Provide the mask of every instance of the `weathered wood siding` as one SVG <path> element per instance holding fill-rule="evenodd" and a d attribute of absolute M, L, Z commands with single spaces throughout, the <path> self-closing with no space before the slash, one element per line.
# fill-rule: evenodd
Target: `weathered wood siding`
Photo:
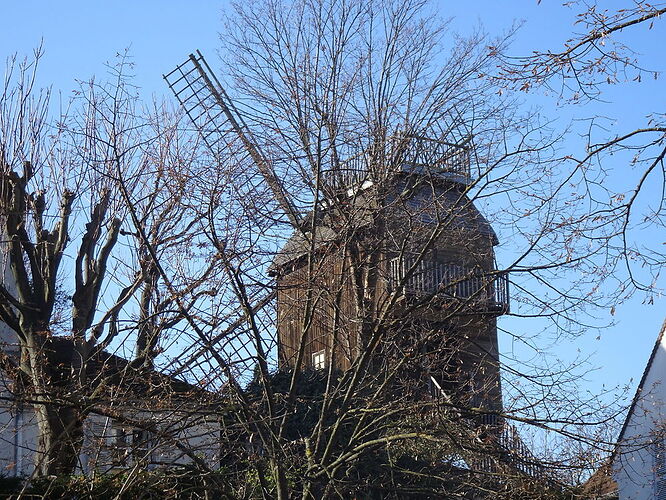
<path fill-rule="evenodd" d="M 364 213 L 362 218 L 383 221 L 373 229 L 365 225 L 361 237 L 376 242 L 358 260 L 363 260 L 372 250 L 377 280 L 371 284 L 373 290 L 362 290 L 379 311 L 389 296 L 390 260 L 411 254 L 419 255 L 429 241 L 425 257 L 436 263 L 453 264 L 491 274 L 495 269 L 493 246 L 498 242 L 489 224 L 462 193 L 440 185 L 420 187 L 411 199 L 402 199 L 398 196 L 389 197 L 381 216 Z M 329 244 L 326 250 L 319 247 L 315 263 L 308 268 L 306 257 L 290 262 L 278 271 L 278 330 L 281 368 L 293 368 L 301 353 L 301 367 L 314 369 L 313 354 L 326 350 L 326 364 L 341 370 L 347 370 L 357 355 L 362 323 L 356 303 L 356 288 L 347 257 L 343 257 L 339 248 Z M 501 407 L 501 395 L 495 314 L 458 307 L 436 297 L 428 304 L 416 309 L 404 296 L 394 306 L 387 317 L 396 329 L 396 338 L 409 339 L 419 334 L 418 327 L 407 333 L 408 325 L 423 324 L 422 332 L 439 328 L 439 345 L 431 347 L 433 360 L 430 368 L 439 376 L 447 390 L 472 404 L 495 408 Z"/>
<path fill-rule="evenodd" d="M 346 263 L 334 254 L 322 258 L 313 267 L 312 271 L 304 264 L 278 279 L 278 333 L 280 349 L 279 363 L 282 368 L 294 368 L 301 350 L 301 367 L 313 368 L 313 355 L 325 349 L 327 367 L 331 362 L 337 369 L 347 370 L 357 353 L 358 325 L 351 274 L 346 271 Z"/>

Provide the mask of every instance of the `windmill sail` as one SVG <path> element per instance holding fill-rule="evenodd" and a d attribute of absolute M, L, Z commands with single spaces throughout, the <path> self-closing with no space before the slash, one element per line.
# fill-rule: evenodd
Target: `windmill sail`
<path fill-rule="evenodd" d="M 233 142 L 239 140 L 253 161 L 277 202 L 284 211 L 295 228 L 300 226 L 300 216 L 286 195 L 283 185 L 253 140 L 246 124 L 201 54 L 198 50 L 196 55 L 190 54 L 188 59 L 163 77 L 207 146 L 217 156 Z"/>
<path fill-rule="evenodd" d="M 237 149 L 241 146 L 245 153 L 245 158 L 249 158 L 270 190 L 275 200 L 286 214 L 294 227 L 298 227 L 300 218 L 285 193 L 282 183 L 254 141 L 246 124 L 201 54 L 198 50 L 196 54 L 190 54 L 189 58 L 163 77 L 203 141 L 217 159 L 222 158 L 224 154 Z M 229 365 L 238 377 L 242 378 L 252 373 L 253 364 L 259 355 L 256 340 L 252 336 L 252 332 L 247 329 L 245 316 L 241 315 L 239 319 L 228 318 L 230 322 L 221 334 L 212 339 L 208 345 L 216 345 L 218 350 L 227 359 Z M 189 354 L 176 373 L 186 372 L 190 370 L 206 370 L 209 362 L 205 358 L 206 348 L 201 347 L 195 352 Z M 271 291 L 252 306 L 257 313 L 274 300 L 276 292 Z M 275 338 L 268 337 L 261 339 L 261 350 L 265 353 L 275 349 Z"/>

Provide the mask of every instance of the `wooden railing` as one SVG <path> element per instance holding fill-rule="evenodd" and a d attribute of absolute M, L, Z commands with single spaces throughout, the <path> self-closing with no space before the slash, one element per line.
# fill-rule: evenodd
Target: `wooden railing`
<path fill-rule="evenodd" d="M 543 478 L 545 474 L 543 465 L 533 454 L 529 448 L 521 439 L 517 428 L 498 414 L 480 414 L 474 420 L 489 429 L 488 436 L 498 448 L 497 457 L 482 459 L 475 466 L 480 470 L 487 472 L 495 472 L 498 462 L 531 477 Z"/>
<path fill-rule="evenodd" d="M 402 167 L 403 171 L 418 173 L 429 173 L 446 176 L 457 182 L 468 183 L 470 179 L 470 150 L 466 143 L 462 144 L 453 144 L 448 142 L 422 137 L 413 136 L 394 141 L 394 149 L 397 156 L 403 158 Z M 400 155 L 403 150 L 404 154 Z"/>
<path fill-rule="evenodd" d="M 516 427 L 511 424 L 502 416 L 496 413 L 481 413 L 467 419 L 471 428 L 471 432 L 478 432 L 483 429 L 483 444 L 490 445 L 491 449 L 489 456 L 475 459 L 468 465 L 474 470 L 485 472 L 497 472 L 498 466 L 507 466 L 526 475 L 536 478 L 545 478 L 547 474 L 544 467 L 522 440 Z M 463 418 L 464 409 L 457 409 L 446 392 L 433 376 L 429 376 L 429 386 L 432 395 L 452 409 L 458 418 Z"/>
<path fill-rule="evenodd" d="M 378 176 L 387 176 L 387 170 L 386 164 L 393 165 L 394 172 L 388 172 L 390 174 L 398 172 L 422 174 L 431 174 L 457 183 L 468 184 L 471 178 L 470 171 L 471 166 L 470 151 L 467 143 L 456 144 L 429 138 L 413 136 L 392 138 L 389 142 L 383 155 L 384 165 L 380 166 L 373 165 L 373 154 L 368 151 L 351 154 L 340 162 L 340 166 L 326 171 L 325 175 L 328 182 L 336 186 L 349 187 L 361 184 L 366 181 L 376 182 Z"/>
<path fill-rule="evenodd" d="M 543 466 L 537 458 L 533 455 L 531 451 L 524 443 L 520 437 L 516 427 L 504 421 L 502 425 L 501 432 L 498 437 L 498 444 L 503 453 L 502 460 L 505 463 L 527 475 L 543 479 L 545 475 Z"/>
<path fill-rule="evenodd" d="M 451 263 L 436 262 L 426 259 L 418 260 L 414 257 L 404 256 L 389 260 L 389 288 L 392 292 L 402 284 L 404 295 L 425 295 L 432 294 L 440 298 L 464 301 L 470 304 L 473 309 L 486 308 L 490 310 L 505 313 L 509 311 L 509 286 L 508 273 L 486 272 L 476 269 L 471 269 Z"/>

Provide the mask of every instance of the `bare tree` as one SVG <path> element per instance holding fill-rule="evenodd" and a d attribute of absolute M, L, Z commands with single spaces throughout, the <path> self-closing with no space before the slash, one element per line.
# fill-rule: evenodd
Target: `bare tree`
<path fill-rule="evenodd" d="M 5 286 L 0 317 L 19 337 L 21 391 L 40 417 L 41 474 L 72 472 L 82 445 L 84 418 L 92 413 L 113 417 L 166 438 L 229 498 L 326 498 L 484 495 L 509 498 L 541 498 L 561 494 L 583 445 L 607 446 L 594 431 L 617 414 L 575 393 L 576 366 L 513 364 L 498 346 L 498 316 L 548 321 L 557 335 L 575 336 L 584 329 L 588 311 L 613 303 L 598 282 L 615 276 L 605 265 L 624 257 L 610 243 L 623 220 L 595 205 L 598 220 L 579 204 L 586 196 L 576 186 L 589 172 L 558 154 L 557 137 L 537 114 L 523 113 L 513 92 L 499 92 L 494 70 L 502 62 L 506 40 L 453 36 L 427 1 L 268 1 L 238 6 L 227 24 L 225 76 L 233 101 L 212 77 L 206 84 L 213 100 L 192 100 L 210 116 L 222 116 L 223 128 L 201 131 L 212 155 L 160 108 L 145 117 L 121 71 L 114 84 L 85 87 L 67 122 L 45 129 L 45 101 L 32 114 L 22 86 L 5 85 L 1 131 L 18 130 L 3 141 L 3 222 L 16 293 Z M 216 473 L 177 434 L 159 425 L 160 412 L 133 412 L 141 379 L 167 381 L 154 371 L 158 368 L 217 394 L 211 412 L 221 424 L 222 469 Z M 537 458 L 517 436 L 515 424 L 575 440 L 581 448 Z M 75 347 L 61 372 L 52 328 L 59 289 L 72 296 L 70 340 Z M 101 377 L 87 369 L 117 345 L 132 351 L 122 369 Z M 177 405 L 172 414 L 198 415 L 186 403 L 160 393 L 147 399 L 156 406 Z M 182 64 L 183 80 L 192 88 L 206 73 Z M 518 342 L 530 343 L 519 327 L 503 333 Z"/>
<path fill-rule="evenodd" d="M 179 130 L 179 119 L 158 106 L 145 111 L 138 108 L 136 93 L 125 74 L 127 64 L 123 59 L 111 70 L 112 82 L 83 84 L 67 115 L 52 123 L 48 118 L 49 95 L 33 89 L 39 52 L 33 62 L 10 63 L 0 102 L 1 116 L 2 208 L 3 260 L 9 269 L 0 288 L 1 297 L 0 318 L 13 331 L 3 357 L 5 374 L 13 378 L 13 398 L 33 410 L 38 428 L 38 448 L 35 455 L 37 475 L 70 474 L 82 466 L 80 455 L 86 436 L 86 419 L 94 413 L 152 433 L 202 464 L 200 457 L 172 437 L 185 427 L 165 422 L 166 409 L 178 404 L 172 399 L 175 389 L 192 392 L 182 383 L 156 373 L 156 357 L 183 338 L 179 326 L 188 314 L 198 314 L 203 328 L 212 328 L 210 317 L 195 312 L 215 291 L 219 260 L 202 246 L 197 181 L 198 143 Z M 137 395 L 161 400 L 151 408 L 148 401 L 137 404 Z M 171 414 L 184 415 L 183 406 Z M 151 413 L 159 407 L 165 410 L 159 415 Z M 125 358 L 106 352 L 116 350 Z"/>
<path fill-rule="evenodd" d="M 592 104 L 606 100 L 610 89 L 620 87 L 625 95 L 618 98 L 629 103 L 640 90 L 642 80 L 658 80 L 662 71 L 661 67 L 649 67 L 639 53 L 647 47 L 631 46 L 632 35 L 660 28 L 666 9 L 663 4 L 643 1 L 629 2 L 619 8 L 610 8 L 598 2 L 567 2 L 566 7 L 578 11 L 570 39 L 563 41 L 563 47 L 519 57 L 505 57 L 496 76 L 500 84 L 527 92 L 550 91 L 579 107 L 575 117 L 586 125 L 581 133 L 585 141 L 580 151 L 568 151 L 567 160 L 580 171 L 590 208 L 588 216 L 609 227 L 606 235 L 610 261 L 608 267 L 619 279 L 620 300 L 638 289 L 652 302 L 661 289 L 656 285 L 665 261 L 661 247 L 643 243 L 638 231 L 646 227 L 662 228 L 664 223 L 664 187 L 666 183 L 664 164 L 666 128 L 663 111 L 656 105 L 637 123 L 627 124 L 619 117 L 601 115 Z M 619 186 L 612 190 L 608 185 L 614 185 Z"/>

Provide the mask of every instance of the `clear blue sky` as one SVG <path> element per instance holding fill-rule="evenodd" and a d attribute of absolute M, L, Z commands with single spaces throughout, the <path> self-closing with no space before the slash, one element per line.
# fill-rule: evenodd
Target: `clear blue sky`
<path fill-rule="evenodd" d="M 20 2 L 3 2 L 3 28 L 0 32 L 0 55 L 3 59 L 14 53 L 27 55 L 43 41 L 45 54 L 41 63 L 40 85 L 49 85 L 66 97 L 76 85 L 75 80 L 105 75 L 105 61 L 113 60 L 115 54 L 129 48 L 135 63 L 136 81 L 146 95 L 169 95 L 161 77 L 196 49 L 201 49 L 215 68 L 219 36 L 223 31 L 221 12 L 229 3 L 209 0 L 181 2 L 166 0 L 118 1 L 45 1 L 24 0 Z M 554 1 L 519 0 L 441 1 L 435 2 L 444 17 L 455 16 L 454 28 L 466 33 L 480 22 L 490 34 L 508 30 L 514 22 L 524 21 L 511 52 L 520 56 L 538 49 L 556 49 L 572 35 L 573 12 Z M 617 308 L 615 316 L 617 325 L 604 331 L 599 341 L 593 334 L 575 343 L 559 346 L 563 357 L 580 348 L 583 353 L 596 352 L 592 362 L 601 368 L 589 376 L 588 387 L 594 390 L 602 384 L 623 384 L 633 378 L 634 387 L 639 379 L 661 323 L 665 317 L 664 298 L 651 305 L 641 304 L 640 297 Z M 618 87 L 618 91 L 608 95 L 610 102 L 596 109 L 580 110 L 583 115 L 599 111 L 621 119 L 615 123 L 627 127 L 650 111 L 663 111 L 666 75 L 658 81 Z M 666 65 L 660 49 L 666 37 L 666 28 L 658 23 L 653 31 L 639 30 L 627 36 L 627 41 L 645 53 L 647 64 L 655 69 L 664 70 Z M 553 106 L 553 101 L 533 98 L 535 102 Z M 663 235 L 645 234 L 646 238 L 666 239 Z M 608 8 L 621 2 L 603 1 Z M 513 329 L 522 327 L 515 323 Z"/>

